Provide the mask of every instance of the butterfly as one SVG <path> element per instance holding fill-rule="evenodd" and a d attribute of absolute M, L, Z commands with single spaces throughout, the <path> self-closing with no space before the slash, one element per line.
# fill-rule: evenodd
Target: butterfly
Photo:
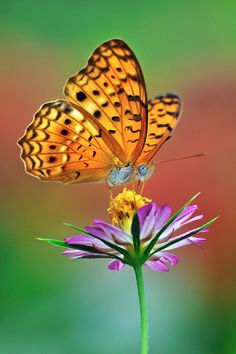
<path fill-rule="evenodd" d="M 60 99 L 43 104 L 36 113 L 32 122 L 26 129 L 25 133 L 18 143 L 22 150 L 21 157 L 25 164 L 26 172 L 43 180 L 60 181 L 64 183 L 89 182 L 99 182 L 106 181 L 110 187 L 127 183 L 134 179 L 143 181 L 151 176 L 155 167 L 151 160 L 164 142 L 170 138 L 172 132 L 179 120 L 181 109 L 181 98 L 175 94 L 167 94 L 148 101 L 144 78 L 138 61 L 134 54 L 125 42 L 119 39 L 112 39 L 102 44 L 93 52 L 86 66 L 66 82 L 64 89 L 66 99 Z"/>

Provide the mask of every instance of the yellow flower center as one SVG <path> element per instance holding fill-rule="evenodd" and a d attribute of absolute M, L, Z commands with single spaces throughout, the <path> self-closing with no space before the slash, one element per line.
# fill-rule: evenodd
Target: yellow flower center
<path fill-rule="evenodd" d="M 109 213 L 113 224 L 116 224 L 127 233 L 130 233 L 130 229 L 133 217 L 134 211 L 138 210 L 145 205 L 151 202 L 152 200 L 144 197 L 136 193 L 135 191 L 124 188 L 122 192 L 115 196 L 110 202 L 110 206 L 107 210 Z"/>

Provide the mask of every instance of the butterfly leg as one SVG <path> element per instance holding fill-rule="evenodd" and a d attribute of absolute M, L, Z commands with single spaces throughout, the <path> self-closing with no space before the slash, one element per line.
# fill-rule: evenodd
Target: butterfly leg
<path fill-rule="evenodd" d="M 141 183 L 141 182 L 140 178 L 137 183 L 137 188 L 139 191 Z"/>
<path fill-rule="evenodd" d="M 113 188 L 109 187 L 109 192 L 110 202 L 113 201 L 113 196 L 112 189 Z"/>
<path fill-rule="evenodd" d="M 135 179 L 133 176 L 132 181 L 132 187 L 133 193 L 134 203 L 135 209 L 137 209 L 136 196 L 135 183 Z"/>
<path fill-rule="evenodd" d="M 112 202 L 113 200 L 112 188 L 109 184 L 107 178 L 106 181 L 109 192 L 109 201 Z"/>
<path fill-rule="evenodd" d="M 140 192 L 141 196 L 143 193 L 144 187 L 145 185 L 145 181 L 143 181 L 142 184 Z"/>
<path fill-rule="evenodd" d="M 111 201 L 112 202 L 114 198 L 113 197 L 112 188 L 109 184 L 107 178 L 106 180 L 107 185 L 109 192 L 109 202 L 111 205 Z M 111 220 L 113 226 L 114 224 L 114 222 L 112 217 L 110 214 L 110 218 Z"/>

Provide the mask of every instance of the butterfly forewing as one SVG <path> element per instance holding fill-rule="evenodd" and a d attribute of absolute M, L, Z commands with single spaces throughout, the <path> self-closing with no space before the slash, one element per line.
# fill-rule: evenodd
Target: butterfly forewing
<path fill-rule="evenodd" d="M 57 100 L 43 105 L 35 115 L 33 122 L 29 125 L 24 136 L 20 139 L 19 143 L 22 148 L 22 157 L 25 162 L 27 172 L 43 179 L 52 180 L 59 180 L 71 183 L 89 178 L 93 180 L 101 179 L 104 180 L 108 171 L 112 168 L 115 157 L 111 152 L 105 142 L 107 137 L 104 137 L 100 128 L 93 122 L 86 118 L 86 114 L 79 112 L 72 104 L 62 100 Z"/>
<path fill-rule="evenodd" d="M 165 141 L 170 138 L 173 130 L 176 126 L 179 120 L 181 112 L 181 101 L 180 97 L 174 94 L 168 94 L 164 96 L 158 96 L 148 102 L 148 123 L 146 140 L 142 152 L 139 157 L 136 163 L 138 165 L 142 163 L 148 163 L 153 157 Z"/>
<path fill-rule="evenodd" d="M 99 127 L 107 132 L 115 142 L 113 145 L 113 154 L 118 155 L 121 160 L 125 163 L 133 163 L 138 157 L 142 150 L 146 135 L 147 116 L 146 113 L 146 92 L 144 80 L 139 64 L 135 56 L 129 47 L 122 40 L 112 40 L 103 44 L 96 49 L 90 58 L 87 66 L 74 76 L 69 79 L 65 87 L 65 93 L 68 99 L 73 101 L 79 108 L 89 113 L 92 119 L 96 121 Z"/>

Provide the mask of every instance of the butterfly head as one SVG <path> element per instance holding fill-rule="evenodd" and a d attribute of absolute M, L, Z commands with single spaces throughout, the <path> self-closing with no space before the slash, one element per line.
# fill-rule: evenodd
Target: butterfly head
<path fill-rule="evenodd" d="M 149 178 L 153 173 L 156 167 L 156 165 L 152 163 L 148 164 L 140 164 L 137 168 L 136 172 L 136 176 L 139 180 L 143 181 Z"/>

